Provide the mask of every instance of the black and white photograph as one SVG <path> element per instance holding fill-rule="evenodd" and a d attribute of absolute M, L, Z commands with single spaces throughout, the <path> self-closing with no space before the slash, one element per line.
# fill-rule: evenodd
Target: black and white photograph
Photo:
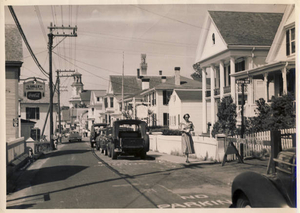
<path fill-rule="evenodd" d="M 16 210 L 35 211 L 39 210 L 121 211 L 126 210 L 150 212 L 160 210 L 195 212 L 211 210 L 230 212 L 234 209 L 248 208 L 289 212 L 297 212 L 297 173 L 296 142 L 298 138 L 296 127 L 297 119 L 297 84 L 299 77 L 296 71 L 299 30 L 299 2 L 294 0 L 280 1 L 191 1 L 134 1 L 130 0 L 110 1 L 36 1 L 2 0 L 1 4 L 1 63 L 3 69 L 1 94 L 2 132 L 2 179 L 1 213 Z"/>

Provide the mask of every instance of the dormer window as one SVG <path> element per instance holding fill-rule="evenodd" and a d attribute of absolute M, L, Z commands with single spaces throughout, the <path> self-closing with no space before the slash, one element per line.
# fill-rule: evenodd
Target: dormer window
<path fill-rule="evenodd" d="M 295 53 L 295 28 L 290 28 L 292 29 L 287 29 L 286 32 L 286 54 L 287 56 L 291 55 Z"/>
<path fill-rule="evenodd" d="M 213 32 L 212 37 L 212 41 L 214 45 L 215 43 L 215 34 Z"/>
<path fill-rule="evenodd" d="M 100 97 L 97 97 L 97 102 L 99 102 L 100 101 Z"/>

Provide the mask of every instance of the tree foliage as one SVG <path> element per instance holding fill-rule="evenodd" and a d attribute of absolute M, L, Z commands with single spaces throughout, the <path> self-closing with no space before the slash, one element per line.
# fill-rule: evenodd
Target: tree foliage
<path fill-rule="evenodd" d="M 282 129 L 294 128 L 296 123 L 295 109 L 293 104 L 294 98 L 290 93 L 281 97 L 273 97 L 270 105 L 266 103 L 264 99 L 262 98 L 256 101 L 257 108 L 255 112 L 256 112 L 256 117 L 251 117 L 247 119 L 246 126 L 246 132 L 252 133 L 257 132 Z"/>
<path fill-rule="evenodd" d="M 236 124 L 237 120 L 236 119 L 237 115 L 236 110 L 236 104 L 233 103 L 233 100 L 231 96 L 227 97 L 224 97 L 218 105 L 218 111 L 217 115 L 218 117 L 218 121 L 214 124 L 212 132 L 212 136 L 215 137 L 216 134 L 223 133 L 227 135 L 233 135 L 236 131 Z"/>

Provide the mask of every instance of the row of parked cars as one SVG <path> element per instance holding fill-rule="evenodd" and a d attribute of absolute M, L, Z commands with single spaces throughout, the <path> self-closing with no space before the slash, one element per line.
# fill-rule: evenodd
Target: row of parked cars
<path fill-rule="evenodd" d="M 117 159 L 118 155 L 133 155 L 142 159 L 146 159 L 146 154 L 149 150 L 149 137 L 147 133 L 146 135 L 147 123 L 140 120 L 120 120 L 114 122 L 112 128 L 105 123 L 101 123 L 93 124 L 91 131 L 90 142 L 92 148 L 96 148 L 96 150 L 101 150 L 101 153 L 107 155 L 113 159 Z"/>
<path fill-rule="evenodd" d="M 273 159 L 276 166 L 276 171 L 274 174 L 264 175 L 249 171 L 240 174 L 236 176 L 232 184 L 232 203 L 231 208 L 237 208 L 253 207 L 260 208 L 268 208 L 273 207 L 277 208 L 288 207 L 296 207 L 297 193 L 296 191 L 297 187 L 296 150 L 296 148 L 292 148 L 281 151 L 275 159 Z M 132 155 L 141 157 L 142 159 L 146 159 L 146 154 L 149 150 L 149 137 L 146 133 L 147 124 L 143 121 L 137 120 L 122 120 L 114 122 L 111 128 L 107 124 L 103 123 L 94 124 L 91 131 L 90 143 L 92 148 L 95 148 L 113 159 L 117 159 L 118 155 Z"/>

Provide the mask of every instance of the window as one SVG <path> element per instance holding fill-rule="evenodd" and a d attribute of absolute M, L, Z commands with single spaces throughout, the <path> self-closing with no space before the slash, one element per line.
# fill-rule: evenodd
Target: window
<path fill-rule="evenodd" d="M 100 101 L 100 97 L 97 97 L 97 102 L 99 102 Z"/>
<path fill-rule="evenodd" d="M 215 43 L 215 34 L 213 32 L 212 37 L 212 41 L 214 45 Z"/>
<path fill-rule="evenodd" d="M 164 90 L 163 93 L 163 105 L 168 105 L 170 98 L 171 94 L 172 96 L 172 91 L 170 91 Z"/>
<path fill-rule="evenodd" d="M 165 126 L 169 126 L 169 113 L 163 113 L 163 125 Z"/>
<path fill-rule="evenodd" d="M 114 106 L 114 100 L 113 102 L 114 98 L 112 97 L 110 97 L 110 107 L 113 108 Z"/>
<path fill-rule="evenodd" d="M 154 112 L 152 115 L 152 126 L 156 126 L 157 124 L 157 120 L 156 115 Z"/>
<path fill-rule="evenodd" d="M 105 109 L 106 108 L 108 108 L 108 101 L 106 97 L 104 100 Z"/>
<path fill-rule="evenodd" d="M 180 125 L 180 114 L 178 114 L 178 125 Z"/>
<path fill-rule="evenodd" d="M 288 56 L 295 53 L 295 28 L 291 28 L 286 31 L 286 55 Z"/>
<path fill-rule="evenodd" d="M 245 62 L 244 58 L 240 58 L 239 60 L 238 58 L 235 64 L 235 72 L 237 72 L 245 70 Z"/>
<path fill-rule="evenodd" d="M 155 106 L 156 104 L 156 93 L 154 91 L 152 94 L 152 105 Z"/>
<path fill-rule="evenodd" d="M 94 115 L 94 108 L 92 108 L 92 115 Z"/>
<path fill-rule="evenodd" d="M 35 108 L 27 107 L 26 108 L 26 119 L 34 119 L 39 120 L 40 116 L 39 115 L 39 107 L 33 107 Z"/>
<path fill-rule="evenodd" d="M 40 129 L 36 128 L 32 129 L 31 128 L 30 136 L 33 140 L 38 141 L 40 140 Z"/>

